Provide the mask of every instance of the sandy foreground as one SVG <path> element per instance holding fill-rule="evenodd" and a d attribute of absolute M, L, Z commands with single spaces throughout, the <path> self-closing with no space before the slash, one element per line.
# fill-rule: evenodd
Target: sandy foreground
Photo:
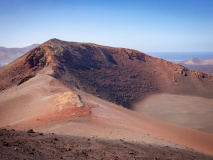
<path fill-rule="evenodd" d="M 213 158 L 213 156 L 208 155 L 194 151 L 195 150 L 175 148 L 167 146 L 152 145 L 142 142 L 130 142 L 123 140 L 112 140 L 102 139 L 94 137 L 86 138 L 88 137 L 82 137 L 59 135 L 53 133 L 49 134 L 45 134 L 37 132 L 33 133 L 29 133 L 21 131 L 10 130 L 6 130 L 0 129 L 0 159 L 65 159 L 116 159 L 120 159 L 124 160 L 127 159 L 132 160 L 136 159 L 140 160 L 144 159 L 149 160 L 178 159 L 188 159 L 186 160 L 202 159 L 209 160 Z"/>
<path fill-rule="evenodd" d="M 77 90 L 67 88 L 57 80 L 47 75 L 40 75 L 38 74 L 37 76 L 19 86 L 16 86 L 0 93 L 0 127 L 3 128 L 21 130 L 26 132 L 17 132 L 17 137 L 23 135 L 31 128 L 37 132 L 48 133 L 52 133 L 53 132 L 62 138 L 74 138 L 71 136 L 76 136 L 85 137 L 80 140 L 82 144 L 87 142 L 88 138 L 94 137 L 95 138 L 93 142 L 99 146 L 99 143 L 105 143 L 109 144 L 119 143 L 115 155 L 119 156 L 121 154 L 121 159 L 129 159 L 131 154 L 122 151 L 122 155 L 120 149 L 124 142 L 129 144 L 133 148 L 141 147 L 146 149 L 137 150 L 139 154 L 139 159 L 143 157 L 144 152 L 150 145 L 154 145 L 153 149 L 148 154 L 149 159 L 152 152 L 156 153 L 160 150 L 158 154 L 164 153 L 164 148 L 170 148 L 172 153 L 169 154 L 176 154 L 175 149 L 178 148 L 177 155 L 181 152 L 187 155 L 201 154 L 196 151 L 213 155 L 213 135 L 211 134 L 161 121 L 146 115 L 129 110 L 117 105 L 102 100 L 98 98 Z M 183 158 L 176 158 L 179 156 L 174 156 L 173 158 L 182 159 L 188 159 L 187 157 Z M 47 139 L 50 138 L 45 145 L 48 145 L 49 141 L 52 138 L 47 136 Z M 97 151 L 104 149 L 101 147 L 97 147 Z M 35 137 L 28 141 L 32 141 L 36 139 Z M 200 159 L 198 158 L 192 157 L 192 159 Z M 6 132 L 1 130 L 2 134 Z M 60 150 L 59 146 L 56 150 Z M 74 150 L 78 150 L 77 146 Z M 109 153 L 114 153 L 109 150 Z M 79 145 L 80 148 L 84 146 Z M 168 156 L 161 156 L 164 158 Z M 117 157 L 110 157 L 115 159 Z"/>

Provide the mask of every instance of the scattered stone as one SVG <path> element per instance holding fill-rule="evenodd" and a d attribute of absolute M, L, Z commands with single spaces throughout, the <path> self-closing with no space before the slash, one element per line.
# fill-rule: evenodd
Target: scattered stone
<path fill-rule="evenodd" d="M 9 146 L 9 143 L 7 142 L 2 142 L 3 146 Z"/>
<path fill-rule="evenodd" d="M 38 131 L 34 134 L 21 131 L 12 132 L 11 130 L 8 130 L 1 133 L 4 133 L 3 137 L 0 137 L 0 157 L 5 154 L 5 156 L 1 159 L 21 159 L 22 157 L 28 159 L 60 159 L 61 157 L 65 159 L 111 159 L 115 160 L 122 159 L 141 159 L 147 155 L 150 157 L 146 159 L 150 159 L 154 160 L 169 159 L 209 159 L 202 155 L 193 151 L 176 150 L 172 147 L 166 148 L 166 144 L 163 148 L 155 148 L 155 145 L 151 144 L 152 146 L 151 152 L 149 152 L 150 149 L 149 144 L 146 144 L 147 154 L 143 149 L 137 150 L 133 149 L 138 147 L 140 145 L 133 143 L 125 143 L 120 140 L 113 141 L 114 145 L 109 146 L 101 148 L 101 145 L 106 145 L 111 144 L 111 142 L 93 139 L 84 137 L 83 139 L 72 137 L 59 137 L 56 135 L 51 136 L 51 135 L 44 134 L 41 138 Z M 97 143 L 92 144 L 92 147 L 87 147 L 91 142 L 95 140 Z M 29 136 L 27 135 L 34 135 L 35 137 Z M 10 136 L 11 132 L 14 136 Z M 158 155 L 160 157 L 154 157 Z M 83 147 L 80 146 L 83 145 Z"/>
<path fill-rule="evenodd" d="M 39 135 L 43 135 L 43 133 L 39 133 Z"/>
<path fill-rule="evenodd" d="M 26 132 L 29 133 L 36 133 L 32 130 L 34 129 L 30 129 Z"/>
<path fill-rule="evenodd" d="M 181 73 L 183 76 L 187 76 L 187 73 L 183 70 L 182 69 Z"/>
<path fill-rule="evenodd" d="M 173 76 L 173 82 L 177 82 L 177 79 L 176 81 L 175 76 Z"/>
<path fill-rule="evenodd" d="M 86 158 L 88 155 L 86 151 L 82 151 L 82 153 Z"/>

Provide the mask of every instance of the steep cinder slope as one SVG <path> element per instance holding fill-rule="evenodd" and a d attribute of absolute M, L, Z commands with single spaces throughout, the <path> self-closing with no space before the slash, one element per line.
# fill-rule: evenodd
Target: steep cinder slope
<path fill-rule="evenodd" d="M 86 43 L 66 42 L 55 39 L 51 39 L 36 48 L 12 63 L 0 70 L 0 88 L 3 90 L 11 86 L 23 83 L 38 73 L 47 74 L 60 80 L 69 87 L 74 87 L 81 90 L 104 99 L 110 101 L 128 108 L 135 102 L 149 94 L 157 92 L 163 92 L 181 94 L 190 94 L 202 96 L 212 97 L 213 87 L 212 76 L 202 73 L 192 71 L 182 66 L 164 60 L 149 56 L 141 52 L 132 49 L 116 48 L 98 45 L 90 43 Z"/>

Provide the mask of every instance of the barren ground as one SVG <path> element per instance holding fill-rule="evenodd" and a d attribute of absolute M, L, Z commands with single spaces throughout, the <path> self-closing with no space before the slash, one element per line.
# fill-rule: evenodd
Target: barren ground
<path fill-rule="evenodd" d="M 25 159 L 47 159 L 60 158 L 83 159 L 130 159 L 136 157 L 140 159 L 151 159 L 155 157 L 175 159 L 206 159 L 207 154 L 213 155 L 213 136 L 211 128 L 212 102 L 213 94 L 212 76 L 198 72 L 194 72 L 183 67 L 166 61 L 149 56 L 134 50 L 107 47 L 91 44 L 65 42 L 54 39 L 43 44 L 0 70 L 0 128 L 20 130 L 20 132 L 1 130 L 1 153 L 2 159 L 12 159 L 16 158 Z M 127 109 L 132 103 L 153 94 L 150 104 L 160 104 L 159 108 L 155 108 L 150 112 L 157 114 L 157 110 L 162 110 L 158 114 L 163 114 L 163 118 L 167 117 L 175 122 L 184 122 L 179 124 L 154 117 L 140 111 L 140 106 L 138 112 Z M 30 134 L 25 133 L 31 128 L 38 132 L 46 133 L 42 136 L 38 133 Z M 174 97 L 170 95 L 159 97 L 156 93 L 180 94 Z M 191 116 L 193 120 L 189 121 L 185 117 Z M 47 134 L 54 131 L 54 135 Z M 143 99 L 143 104 L 148 99 Z M 204 98 L 194 98 L 199 96 Z M 201 111 L 205 115 L 200 115 Z"/>
<path fill-rule="evenodd" d="M 130 142 L 132 141 L 143 142 L 153 145 L 166 146 L 182 149 L 186 147 L 201 151 L 205 153 L 213 154 L 213 135 L 198 131 L 185 128 L 170 124 L 130 110 L 85 93 L 78 90 L 71 90 L 55 79 L 46 75 L 37 75 L 19 86 L 17 86 L 0 93 L 5 96 L 1 96 L 0 115 L 1 128 L 13 129 L 25 131 L 33 127 L 34 130 L 45 133 L 53 132 L 62 135 L 74 135 L 88 138 L 92 136 L 102 139 L 109 140 L 116 140 L 121 139 Z M 71 98 L 73 102 L 69 102 Z M 80 100 L 77 95 L 80 95 Z"/>
<path fill-rule="evenodd" d="M 202 159 L 209 160 L 213 158 L 212 156 L 203 154 L 190 149 L 171 148 L 167 146 L 162 147 L 157 145 L 152 145 L 142 142 L 129 142 L 122 140 L 113 140 L 99 139 L 95 137 L 86 138 L 84 137 L 68 136 L 52 134 L 43 134 L 38 132 L 34 133 L 29 133 L 21 131 L 9 130 L 0 129 L 0 159 L 6 159 L 10 160 L 17 159 L 67 159 L 113 159 L 113 160 L 117 159 L 126 160 L 124 159 L 132 160 L 136 159 L 140 160 L 144 159 L 149 160 L 157 159 L 161 160 L 168 159 L 166 160 L 187 159 L 187 160 Z"/>
<path fill-rule="evenodd" d="M 191 96 L 183 95 L 161 94 L 158 94 L 151 96 L 140 102 L 134 105 L 133 110 L 137 112 L 145 114 L 154 118 L 181 126 L 188 128 L 199 130 L 204 132 L 213 134 L 213 125 L 212 121 L 213 111 L 213 99 Z"/>

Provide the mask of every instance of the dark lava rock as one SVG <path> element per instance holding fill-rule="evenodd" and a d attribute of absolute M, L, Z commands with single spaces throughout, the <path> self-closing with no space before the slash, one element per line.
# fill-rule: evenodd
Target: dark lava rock
<path fill-rule="evenodd" d="M 7 142 L 2 142 L 3 146 L 9 146 L 9 143 Z"/>
<path fill-rule="evenodd" d="M 32 130 L 34 129 L 30 129 L 26 132 L 29 133 L 36 133 Z"/>

